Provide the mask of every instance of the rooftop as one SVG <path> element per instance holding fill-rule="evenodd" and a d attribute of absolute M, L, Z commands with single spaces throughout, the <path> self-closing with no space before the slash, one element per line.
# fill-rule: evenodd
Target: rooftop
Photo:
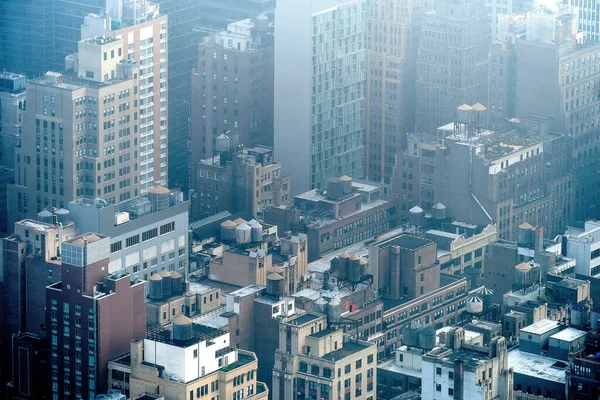
<path fill-rule="evenodd" d="M 430 358 L 434 358 L 441 362 L 454 364 L 460 360 L 464 361 L 465 368 L 475 368 L 479 365 L 483 364 L 491 359 L 486 348 L 482 348 L 482 351 L 479 351 L 464 347 L 457 349 L 449 349 L 445 347 L 437 347 L 425 355 L 424 357 Z"/>
<path fill-rule="evenodd" d="M 559 327 L 559 322 L 547 319 L 544 319 L 525 327 L 521 329 L 521 333 L 522 332 L 539 335 L 546 333 L 550 331 Z"/>
<path fill-rule="evenodd" d="M 321 358 L 335 362 L 342 360 L 356 353 L 366 349 L 372 345 L 365 343 L 352 341 L 343 343 L 342 348 L 325 355 Z"/>
<path fill-rule="evenodd" d="M 334 333 L 338 330 L 335 329 L 327 328 L 316 333 L 309 335 L 312 337 L 317 338 L 321 338 Z"/>
<path fill-rule="evenodd" d="M 192 336 L 189 340 L 181 341 L 172 339 L 173 328 L 172 324 L 165 327 L 159 327 L 146 333 L 146 339 L 169 344 L 179 347 L 188 347 L 197 343 L 209 340 L 221 336 L 226 335 L 227 331 L 224 329 L 220 329 L 196 323 L 192 323 Z"/>
<path fill-rule="evenodd" d="M 381 248 L 389 246 L 397 246 L 403 249 L 414 251 L 434 243 L 433 241 L 406 234 L 400 234 L 402 235 L 385 240 L 376 242 L 376 246 Z"/>
<path fill-rule="evenodd" d="M 517 349 L 508 352 L 508 363 L 510 368 L 513 368 L 514 373 L 533 377 L 535 378 L 564 384 L 566 380 L 566 369 L 567 365 L 563 362 L 555 359 L 521 351 Z"/>
<path fill-rule="evenodd" d="M 253 284 L 234 291 L 229 294 L 236 297 L 243 297 L 254 294 L 261 291 L 261 290 L 265 289 L 265 286 L 257 285 L 258 284 Z"/>
<path fill-rule="evenodd" d="M 58 229 L 58 227 L 54 225 L 41 222 L 30 219 L 24 219 L 26 220 L 19 221 L 18 224 L 39 232 L 51 232 L 57 229 Z"/>
<path fill-rule="evenodd" d="M 571 342 L 582 337 L 584 337 L 588 334 L 586 332 L 570 327 L 565 329 L 550 336 L 550 338 L 562 341 Z"/>
<path fill-rule="evenodd" d="M 304 313 L 306 314 L 301 314 L 297 317 L 291 317 L 293 318 L 287 320 L 286 323 L 297 326 L 303 325 L 307 323 L 311 322 L 323 317 L 324 316 L 310 313 Z"/>

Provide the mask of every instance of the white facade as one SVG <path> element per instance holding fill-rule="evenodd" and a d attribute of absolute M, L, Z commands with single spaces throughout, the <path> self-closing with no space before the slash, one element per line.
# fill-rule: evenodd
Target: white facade
<path fill-rule="evenodd" d="M 327 179 L 335 176 L 348 175 L 357 178 L 364 176 L 365 151 L 364 144 L 366 109 L 366 22 L 367 5 L 365 0 L 286 0 L 276 7 L 277 32 L 275 39 L 275 87 L 274 92 L 275 156 L 285 164 L 285 173 L 290 175 L 293 194 L 301 193 L 314 188 L 324 188 Z"/>
<path fill-rule="evenodd" d="M 489 20 L 492 31 L 492 38 L 496 38 L 499 32 L 498 27 L 499 17 L 502 15 L 508 15 L 512 14 L 513 10 L 513 0 L 486 0 L 486 6 Z"/>
<path fill-rule="evenodd" d="M 596 276 L 600 274 L 600 222 L 596 221 L 587 221 L 583 230 L 578 228 L 569 227 L 566 234 L 567 238 L 567 256 L 575 261 L 575 273 L 589 276 Z"/>
<path fill-rule="evenodd" d="M 181 346 L 174 344 L 161 341 L 156 341 L 148 338 L 144 339 L 144 361 L 150 363 L 163 366 L 166 375 L 173 379 L 182 381 L 187 383 L 218 370 L 220 368 L 236 361 L 236 354 L 234 349 L 232 349 L 221 357 L 217 357 L 217 352 L 230 346 L 229 334 L 226 333 L 211 340 L 199 340 L 194 344 L 186 346 Z"/>

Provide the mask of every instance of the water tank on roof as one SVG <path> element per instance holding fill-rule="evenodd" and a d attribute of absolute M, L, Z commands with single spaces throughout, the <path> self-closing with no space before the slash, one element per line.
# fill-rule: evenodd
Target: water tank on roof
<path fill-rule="evenodd" d="M 254 29 L 258 32 L 264 33 L 269 31 L 269 18 L 263 14 L 259 14 L 256 18 L 254 22 Z"/>
<path fill-rule="evenodd" d="M 223 133 L 216 138 L 216 149 L 218 153 L 228 153 L 230 149 L 230 137 Z"/>
<path fill-rule="evenodd" d="M 529 247 L 533 247 L 535 244 L 535 232 L 532 226 L 525 222 L 518 226 L 517 239 L 517 244 L 520 246 Z"/>
<path fill-rule="evenodd" d="M 446 218 L 446 206 L 441 203 L 438 203 L 433 206 L 433 218 L 437 220 L 442 220 Z"/>
<path fill-rule="evenodd" d="M 338 322 L 340 318 L 341 314 L 341 304 L 340 300 L 338 296 L 334 296 L 330 301 L 327 307 L 327 313 L 329 321 L 334 322 Z"/>
<path fill-rule="evenodd" d="M 165 269 L 164 268 L 160 275 L 162 278 L 162 293 L 163 297 L 169 297 L 171 294 L 172 285 L 171 280 L 171 273 Z"/>
<path fill-rule="evenodd" d="M 333 177 L 328 179 L 327 184 L 327 198 L 333 200 L 340 199 L 344 195 L 344 191 L 343 182 L 339 179 L 341 178 Z"/>
<path fill-rule="evenodd" d="M 339 262 L 338 277 L 339 279 L 343 280 L 347 280 L 349 275 L 349 255 L 344 251 L 338 255 Z"/>
<path fill-rule="evenodd" d="M 70 212 L 64 208 L 60 208 L 54 213 L 56 214 L 58 223 L 61 223 L 63 226 L 68 224 L 70 219 Z"/>
<path fill-rule="evenodd" d="M 493 290 L 489 289 L 484 286 L 483 286 L 474 293 L 483 300 L 483 305 L 484 311 L 486 311 L 492 306 L 493 302 Z"/>
<path fill-rule="evenodd" d="M 518 287 L 527 287 L 532 285 L 535 281 L 535 273 L 534 268 L 530 265 L 526 263 L 522 263 L 515 266 L 514 279 L 514 284 Z"/>
<path fill-rule="evenodd" d="M 192 324 L 192 320 L 181 313 L 173 322 L 173 340 L 180 341 L 185 341 L 191 339 L 193 330 Z"/>
<path fill-rule="evenodd" d="M 470 105 L 464 104 L 458 107 L 457 106 L 456 117 L 456 121 L 460 123 L 469 123 L 472 115 L 473 109 Z"/>
<path fill-rule="evenodd" d="M 320 313 L 325 314 L 327 313 L 327 307 L 328 303 L 327 302 L 324 298 L 321 297 L 315 301 L 315 310 Z"/>
<path fill-rule="evenodd" d="M 347 195 L 351 193 L 352 189 L 352 178 L 346 175 L 344 175 L 339 178 L 339 179 L 342 183 L 343 191 L 344 195 Z"/>
<path fill-rule="evenodd" d="M 368 274 L 368 263 L 367 259 L 361 257 L 359 261 L 360 267 L 360 276 L 362 277 Z"/>
<path fill-rule="evenodd" d="M 480 298 L 476 296 L 472 296 L 467 299 L 466 304 L 466 311 L 473 314 L 478 314 L 482 312 L 483 312 L 483 300 Z"/>
<path fill-rule="evenodd" d="M 423 214 L 423 210 L 422 208 L 418 206 L 413 206 L 409 211 L 409 223 L 413 225 L 420 226 L 422 223 Z"/>
<path fill-rule="evenodd" d="M 402 343 L 407 346 L 412 347 L 417 347 L 419 344 L 419 333 L 421 329 L 421 325 L 418 320 L 414 320 L 407 326 L 403 327 L 402 332 L 403 337 L 402 339 Z"/>
<path fill-rule="evenodd" d="M 96 400 L 110 400 L 110 396 L 107 394 L 100 394 L 95 397 Z"/>
<path fill-rule="evenodd" d="M 174 295 L 179 295 L 183 294 L 184 290 L 183 279 L 182 275 L 176 271 L 171 272 L 171 294 Z"/>
<path fill-rule="evenodd" d="M 45 223 L 52 224 L 53 222 L 54 217 L 53 213 L 45 209 L 38 213 L 38 220 Z"/>
<path fill-rule="evenodd" d="M 350 256 L 349 261 L 348 276 L 348 280 L 352 282 L 357 282 L 359 281 L 361 276 L 360 271 L 360 258 L 358 255 L 354 254 L 355 255 Z"/>
<path fill-rule="evenodd" d="M 148 198 L 151 204 L 152 209 L 154 212 L 166 209 L 170 206 L 170 192 L 167 188 L 157 185 L 148 190 Z"/>
<path fill-rule="evenodd" d="M 162 278 L 159 273 L 155 273 L 150 276 L 148 286 L 149 284 L 148 290 L 149 298 L 153 300 L 160 300 L 162 297 Z"/>
<path fill-rule="evenodd" d="M 436 339 L 435 331 L 432 327 L 427 327 L 420 330 L 419 333 L 419 346 L 421 349 L 430 350 L 434 348 Z"/>
<path fill-rule="evenodd" d="M 251 227 L 245 223 L 242 223 L 236 227 L 236 242 L 239 244 L 245 244 L 250 243 L 251 239 Z"/>
<path fill-rule="evenodd" d="M 251 241 L 254 242 L 261 242 L 263 237 L 263 228 L 261 224 L 257 221 L 255 221 L 251 226 L 250 224 L 251 230 Z"/>
<path fill-rule="evenodd" d="M 275 272 L 271 272 L 267 277 L 267 289 L 266 287 L 267 294 L 275 296 L 279 296 L 283 295 L 284 284 L 284 280 L 283 276 Z"/>
<path fill-rule="evenodd" d="M 107 393 L 110 399 L 111 400 L 117 400 L 125 398 L 125 397 L 121 392 L 120 390 L 112 389 L 107 391 Z"/>
<path fill-rule="evenodd" d="M 227 220 L 222 223 L 221 224 L 221 236 L 222 240 L 227 241 L 232 241 L 236 239 L 236 223 L 230 220 Z"/>

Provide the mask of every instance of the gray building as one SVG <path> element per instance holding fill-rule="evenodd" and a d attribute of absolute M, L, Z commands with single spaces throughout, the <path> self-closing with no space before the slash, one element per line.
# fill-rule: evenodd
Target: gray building
<path fill-rule="evenodd" d="M 79 41 L 79 54 L 67 60 L 68 70 L 63 73 L 49 72 L 42 78 L 30 80 L 27 85 L 28 106 L 23 131 L 21 146 L 16 148 L 15 183 L 9 187 L 9 223 L 28 217 L 34 217 L 47 206 L 65 208 L 67 203 L 80 196 L 100 197 L 115 203 L 137 196 L 139 191 L 138 147 L 139 127 L 135 105 L 138 100 L 139 70 L 135 62 L 121 60 L 122 40 L 101 36 Z"/>
<path fill-rule="evenodd" d="M 293 195 L 312 189 L 325 189 L 327 179 L 342 175 L 360 178 L 364 176 L 365 164 L 366 88 L 366 33 L 367 1 L 363 0 L 344 1 L 340 0 L 292 0 L 281 2 L 276 9 L 277 31 L 275 38 L 275 115 L 274 120 L 276 157 L 286 162 L 286 173 L 290 174 Z"/>
<path fill-rule="evenodd" d="M 228 25 L 227 30 L 207 37 L 199 47 L 200 56 L 198 65 L 192 76 L 192 163 L 213 157 L 216 153 L 216 138 L 225 132 L 233 142 L 249 147 L 258 145 L 273 146 L 273 36 L 267 17 L 261 15 L 254 20 L 246 19 Z"/>
<path fill-rule="evenodd" d="M 406 147 L 406 133 L 414 131 L 414 114 L 416 87 L 416 66 L 417 50 L 420 28 L 420 14 L 432 7 L 434 3 L 421 0 L 394 0 L 390 2 L 386 0 L 369 1 L 369 12 L 367 21 L 368 31 L 367 45 L 368 49 L 368 78 L 367 107 L 368 119 L 366 133 L 366 177 L 389 185 L 395 163 L 395 155 Z"/>
<path fill-rule="evenodd" d="M 3 1 L 0 17 L 0 70 L 12 71 L 25 74 L 30 77 L 38 76 L 53 68 L 54 52 L 53 42 L 54 22 L 54 11 L 53 7 L 56 2 L 52 0 L 34 0 L 25 2 L 19 1 Z"/>
<path fill-rule="evenodd" d="M 110 260 L 108 273 L 127 273 L 132 280 L 140 279 L 146 281 L 154 272 L 160 272 L 164 269 L 171 272 L 176 271 L 187 278 L 188 252 L 188 202 L 183 200 L 182 193 L 157 186 L 148 191 L 148 194 L 117 204 L 111 204 L 99 199 L 81 198 L 69 203 L 70 217 L 78 227 L 80 232 L 96 232 L 110 238 Z"/>
<path fill-rule="evenodd" d="M 508 366 L 514 370 L 514 384 L 515 394 L 520 392 L 560 400 L 565 400 L 565 392 L 566 372 L 568 364 L 555 359 L 525 352 L 515 349 L 508 352 Z"/>
<path fill-rule="evenodd" d="M 7 72 L 0 72 L 0 164 L 12 168 L 15 162 L 15 148 L 20 145 L 24 114 L 27 106 L 26 93 L 26 76 Z"/>
<path fill-rule="evenodd" d="M 194 194 L 191 199 L 192 205 L 192 216 L 197 217 L 208 217 L 223 211 L 249 214 L 255 217 L 264 212 L 265 208 L 291 202 L 289 176 L 283 175 L 281 164 L 273 159 L 273 149 L 265 146 L 258 146 L 253 148 L 224 151 L 214 157 L 195 163 Z M 230 140 L 227 136 L 223 134 L 218 137 L 219 144 Z"/>
<path fill-rule="evenodd" d="M 491 32 L 485 3 L 478 0 L 443 0 L 435 3 L 435 11 L 424 14 L 417 57 L 417 72 L 416 125 L 419 132 L 433 133 L 439 127 L 454 120 L 456 107 L 465 104 L 485 103 L 487 100 L 489 51 L 491 43 Z"/>

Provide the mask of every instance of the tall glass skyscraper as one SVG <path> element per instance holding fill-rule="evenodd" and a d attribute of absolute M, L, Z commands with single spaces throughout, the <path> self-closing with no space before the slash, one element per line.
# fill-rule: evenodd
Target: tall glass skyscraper
<path fill-rule="evenodd" d="M 355 178 L 364 178 L 365 169 L 366 75 L 366 34 L 367 0 L 288 0 L 279 2 L 276 9 L 275 58 L 275 89 L 274 108 L 275 156 L 284 164 L 284 172 L 291 176 L 291 189 L 295 193 L 317 188 L 325 188 L 327 179 L 345 174 Z"/>
<path fill-rule="evenodd" d="M 21 73 L 31 77 L 40 75 L 51 69 L 53 61 L 53 0 L 1 0 L 0 5 L 0 70 Z"/>

